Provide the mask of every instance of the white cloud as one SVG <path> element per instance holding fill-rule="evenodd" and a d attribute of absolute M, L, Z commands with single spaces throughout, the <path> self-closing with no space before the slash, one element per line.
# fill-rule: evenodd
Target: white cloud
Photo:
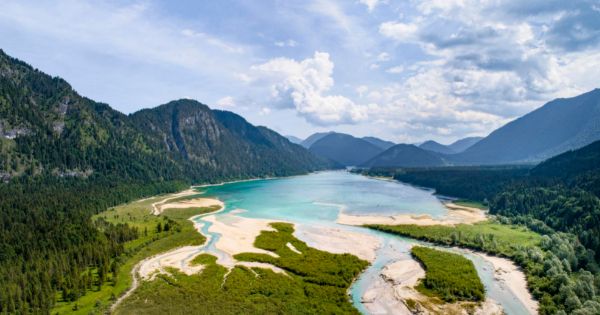
<path fill-rule="evenodd" d="M 377 61 L 383 62 L 388 61 L 392 58 L 391 57 L 389 53 L 383 52 L 377 56 Z"/>
<path fill-rule="evenodd" d="M 411 23 L 391 22 L 383 22 L 379 27 L 379 32 L 385 36 L 396 40 L 405 42 L 412 41 L 416 39 L 417 32 L 419 28 L 416 24 Z"/>
<path fill-rule="evenodd" d="M 265 116 L 270 114 L 271 113 L 271 109 L 268 107 L 262 107 L 259 113 L 260 116 Z"/>
<path fill-rule="evenodd" d="M 364 97 L 363 96 L 367 91 L 368 93 L 369 88 L 368 87 L 364 85 L 360 85 L 355 89 L 359 97 Z"/>
<path fill-rule="evenodd" d="M 386 72 L 394 74 L 398 74 L 403 72 L 404 71 L 404 67 L 402 66 L 394 66 L 396 67 L 392 67 L 386 70 Z"/>
<path fill-rule="evenodd" d="M 280 47 L 296 47 L 298 44 L 295 40 L 289 39 L 285 41 L 276 41 L 274 44 L 275 46 Z"/>
<path fill-rule="evenodd" d="M 366 6 L 367 6 L 368 11 L 371 12 L 379 5 L 379 4 L 384 3 L 387 1 L 375 0 L 359 0 L 360 3 L 365 5 Z"/>
<path fill-rule="evenodd" d="M 352 124 L 367 119 L 367 107 L 358 105 L 348 98 L 341 95 L 328 95 L 329 91 L 334 87 L 334 81 L 332 77 L 334 65 L 328 53 L 315 52 L 313 57 L 298 61 L 287 58 L 276 58 L 262 64 L 253 66 L 251 70 L 259 77 L 262 83 L 270 82 L 271 96 L 274 103 L 283 108 L 295 108 L 297 113 L 313 124 L 324 126 L 342 124 Z"/>
<path fill-rule="evenodd" d="M 227 96 L 218 100 L 215 105 L 220 108 L 232 108 L 236 107 L 236 103 L 234 98 L 231 96 Z"/>

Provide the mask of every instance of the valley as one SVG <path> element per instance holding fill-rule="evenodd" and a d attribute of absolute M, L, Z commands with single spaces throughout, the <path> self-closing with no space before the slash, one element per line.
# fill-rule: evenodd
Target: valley
<path fill-rule="evenodd" d="M 600 315 L 600 97 L 598 63 L 600 52 L 600 10 L 589 1 L 519 3 L 508 1 L 285 1 L 209 3 L 205 2 L 129 1 L 125 2 L 61 1 L 46 3 L 25 0 L 0 2 L 0 315 L 191 314 L 537 315 Z"/>
<path fill-rule="evenodd" d="M 351 282 L 356 275 L 346 278 L 328 276 L 316 282 L 301 264 L 292 260 L 278 261 L 279 257 L 291 255 L 307 255 L 314 250 L 324 257 L 346 257 L 363 261 L 354 272 L 359 272 L 370 264 L 349 291 L 352 303 L 346 304 L 348 287 L 340 292 L 339 307 L 352 307 L 370 312 L 379 308 L 387 309 L 396 314 L 408 314 L 410 307 L 432 307 L 439 312 L 445 308 L 418 293 L 411 293 L 417 304 L 391 298 L 394 287 L 378 281 L 380 273 L 385 272 L 393 278 L 409 271 L 394 267 L 412 260 L 410 250 L 415 242 L 396 238 L 358 226 L 341 225 L 337 223 L 344 213 L 380 215 L 390 212 L 420 215 L 415 209 L 422 209 L 448 226 L 452 211 L 465 211 L 448 209 L 430 193 L 394 182 L 372 179 L 343 172 L 325 172 L 290 178 L 250 181 L 197 188 L 201 195 L 190 194 L 182 199 L 182 194 L 152 198 L 117 207 L 101 214 L 95 219 L 128 224 L 141 230 L 149 230 L 148 236 L 125 244 L 135 254 L 122 256 L 126 260 L 124 274 L 134 273 L 137 284 L 113 309 L 115 313 L 157 310 L 161 312 L 173 312 L 182 306 L 174 302 L 180 294 L 191 294 L 192 288 L 222 282 L 227 288 L 251 274 L 260 275 L 257 288 L 279 291 L 282 287 L 299 288 L 306 286 L 302 281 L 328 286 Z M 496 267 L 487 259 L 474 259 L 466 252 L 456 249 L 450 250 L 473 260 L 486 288 L 485 306 L 470 302 L 471 308 L 502 309 L 508 314 L 519 314 L 526 309 L 513 290 L 526 290 L 526 287 L 514 288 L 497 280 Z M 66 303 L 55 311 L 71 309 L 77 304 L 77 313 L 85 314 L 92 310 L 98 312 L 114 303 L 114 297 L 123 294 L 132 281 L 128 276 L 117 280 L 110 295 L 91 292 L 76 303 Z M 369 189 L 379 204 L 394 207 L 379 213 L 372 212 L 373 206 L 368 199 L 344 205 L 337 195 L 342 187 L 349 186 L 360 190 Z M 293 229 L 279 247 L 259 241 L 264 233 L 280 233 L 284 227 L 273 228 L 275 222 L 293 222 Z M 214 208 L 182 208 L 200 196 L 204 201 L 216 197 L 226 205 L 223 212 L 216 203 Z M 235 313 L 243 309 L 249 313 L 260 312 L 253 307 L 266 307 L 277 300 L 271 300 L 266 304 L 260 303 L 253 306 L 233 303 L 228 312 Z M 166 202 L 173 206 L 158 215 L 153 214 L 153 204 Z M 206 305 L 217 303 L 217 296 L 202 295 Z M 520 270 L 504 266 L 506 272 L 519 278 Z M 294 279 L 299 275 L 310 278 L 285 284 L 290 276 Z M 180 232 L 172 231 L 184 225 L 187 237 L 178 236 Z M 181 241 L 170 240 L 170 247 L 157 247 L 174 237 Z M 302 187 L 321 186 L 320 190 L 308 191 Z M 484 232 L 484 228 L 475 223 L 473 231 Z M 498 235 L 511 234 L 512 229 L 497 231 Z M 163 232 L 157 232 L 156 224 L 163 221 Z M 463 307 L 450 303 L 448 309 L 459 310 Z M 409 201 L 396 197 L 398 193 L 411 197 Z M 211 313 L 210 309 L 198 306 L 203 313 Z M 164 232 L 165 223 L 170 223 L 169 231 Z M 314 270 L 327 270 L 326 264 Z M 529 231 L 531 238 L 538 235 Z M 325 264 L 327 260 L 320 259 L 320 264 Z M 310 303 L 320 305 L 317 299 Z M 151 259 L 139 259 L 142 255 Z M 142 241 L 149 238 L 154 241 Z"/>

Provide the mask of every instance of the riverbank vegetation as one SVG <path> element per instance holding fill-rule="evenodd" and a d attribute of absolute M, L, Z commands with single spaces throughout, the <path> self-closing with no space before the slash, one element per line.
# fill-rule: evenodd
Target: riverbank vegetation
<path fill-rule="evenodd" d="M 119 255 L 110 260 L 110 267 L 103 275 L 104 279 L 101 285 L 94 285 L 78 291 L 79 295 L 76 300 L 70 299 L 63 291 L 56 295 L 57 302 L 51 312 L 53 314 L 63 314 L 68 313 L 85 315 L 90 314 L 104 314 L 115 300 L 130 287 L 132 281 L 131 272 L 135 265 L 145 258 L 182 246 L 203 244 L 206 240 L 204 236 L 197 232 L 189 218 L 195 215 L 216 211 L 219 207 L 194 208 L 182 209 L 166 209 L 159 217 L 151 214 L 152 203 L 162 200 L 164 197 L 159 196 L 114 207 L 93 217 L 93 221 L 98 226 L 99 230 L 109 234 L 112 227 L 126 227 L 130 231 L 135 231 L 135 237 L 122 240 L 122 250 Z M 98 283 L 97 273 L 93 269 L 92 283 Z"/>
<path fill-rule="evenodd" d="M 421 246 L 414 246 L 411 250 L 412 256 L 423 265 L 426 272 L 425 278 L 419 284 L 416 289 L 425 295 L 438 297 L 444 301 L 450 303 L 458 301 L 470 301 L 477 302 L 485 300 L 485 290 L 483 285 L 472 262 L 460 255 Z"/>
<path fill-rule="evenodd" d="M 278 258 L 264 254 L 244 253 L 235 256 L 237 260 L 269 263 L 284 270 L 285 274 L 277 273 L 269 269 L 238 266 L 229 271 L 223 266 L 216 264 L 216 258 L 207 254 L 201 254 L 193 261 L 205 266 L 199 274 L 188 276 L 175 270 L 169 270 L 171 276 L 159 275 L 152 281 L 144 281 L 138 289 L 117 307 L 115 314 L 185 314 L 191 311 L 200 314 L 359 314 L 348 298 L 347 291 L 353 280 L 369 263 L 349 254 L 332 254 L 311 248 L 293 236 L 293 228 L 290 224 L 276 223 L 272 225 L 277 231 L 263 231 L 256 239 L 255 246 L 278 254 Z M 298 252 L 288 247 L 289 242 Z"/>

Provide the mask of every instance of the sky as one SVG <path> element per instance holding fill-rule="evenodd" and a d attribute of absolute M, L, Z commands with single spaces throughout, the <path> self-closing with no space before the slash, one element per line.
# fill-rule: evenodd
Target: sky
<path fill-rule="evenodd" d="M 54 1 L 0 0 L 0 48 L 12 56 L 18 58 L 51 75 L 65 78 L 81 95 L 103 102 L 126 114 L 183 98 L 195 99 L 213 108 L 234 111 L 254 124 L 267 126 L 282 134 L 304 138 L 313 133 L 332 130 L 360 136 L 374 136 L 397 142 L 419 142 L 432 139 L 445 144 L 466 136 L 482 136 L 555 98 L 575 96 L 600 86 L 600 0 L 425 0 L 421 1 L 347 0 L 147 1 Z"/>

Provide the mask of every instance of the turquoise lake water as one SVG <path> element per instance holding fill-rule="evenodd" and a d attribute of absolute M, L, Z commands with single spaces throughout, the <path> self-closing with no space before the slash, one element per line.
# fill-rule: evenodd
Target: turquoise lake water
<path fill-rule="evenodd" d="M 377 251 L 377 257 L 370 267 L 360 276 L 349 291 L 354 304 L 362 313 L 368 313 L 360 301 L 363 294 L 379 275 L 381 268 L 394 261 L 409 258 L 409 246 L 419 242 L 359 227 L 340 225 L 335 222 L 340 211 L 348 214 L 365 215 L 428 214 L 434 217 L 445 216 L 447 210 L 433 192 L 397 182 L 370 178 L 342 171 L 332 171 L 285 178 L 240 182 L 199 188 L 208 196 L 216 197 L 225 203 L 225 209 L 216 216 L 238 209 L 246 210 L 237 215 L 247 217 L 286 221 L 301 225 L 334 227 L 360 232 L 378 237 L 382 245 Z M 487 296 L 500 303 L 508 315 L 517 314 L 527 314 L 525 307 L 503 284 L 495 280 L 492 266 L 477 256 L 465 254 L 474 263 L 485 286 Z M 220 235 L 208 232 L 210 223 L 202 220 L 201 216 L 196 218 L 197 223 L 203 224 L 201 231 L 210 238 L 203 250 L 221 255 L 214 246 Z"/>

